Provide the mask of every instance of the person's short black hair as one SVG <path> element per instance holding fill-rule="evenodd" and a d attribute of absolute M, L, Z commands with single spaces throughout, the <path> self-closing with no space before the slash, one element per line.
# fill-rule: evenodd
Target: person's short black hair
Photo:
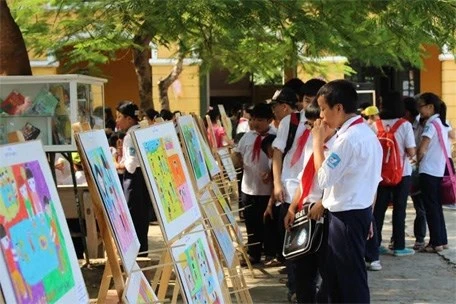
<path fill-rule="evenodd" d="M 287 87 L 293 90 L 300 100 L 301 100 L 303 96 L 301 95 L 302 89 L 303 86 L 305 85 L 303 81 L 298 78 L 292 78 L 285 82 L 285 83 L 283 86 L 284 88 Z"/>
<path fill-rule="evenodd" d="M 288 105 L 293 108 L 295 108 L 298 101 L 298 98 L 296 92 L 292 89 L 288 87 L 283 87 L 281 90 L 276 92 L 272 98 L 270 104 L 272 105 L 280 103 L 283 103 Z"/>
<path fill-rule="evenodd" d="M 272 108 L 270 104 L 262 103 L 260 103 L 256 105 L 255 106 L 252 110 L 251 116 L 255 118 L 273 119 L 274 117 L 272 110 Z"/>
<path fill-rule="evenodd" d="M 347 114 L 356 113 L 357 109 L 358 94 L 357 93 L 355 87 L 352 82 L 345 80 L 341 79 L 329 82 L 320 88 L 317 94 L 317 98 L 321 96 L 325 98 L 328 105 L 331 108 L 338 104 L 342 105 L 345 113 Z"/>
<path fill-rule="evenodd" d="M 402 95 L 396 91 L 392 91 L 384 95 L 382 99 L 382 104 L 379 115 L 381 119 L 391 119 L 402 118 L 405 114 L 405 106 L 402 100 Z"/>
<path fill-rule="evenodd" d="M 153 120 L 159 116 L 159 112 L 152 108 L 150 108 L 146 110 L 145 113 L 148 119 Z"/>
<path fill-rule="evenodd" d="M 314 98 L 310 104 L 306 108 L 304 113 L 306 118 L 309 120 L 315 120 L 320 118 L 320 108 L 317 102 L 316 98 Z"/>
<path fill-rule="evenodd" d="M 164 121 L 169 121 L 173 119 L 173 115 L 171 111 L 166 109 L 162 109 L 160 112 L 160 117 L 163 118 Z"/>
<path fill-rule="evenodd" d="M 421 93 L 418 97 L 418 102 L 420 101 L 425 105 L 433 104 L 434 108 L 434 112 L 435 114 L 439 114 L 439 117 L 441 121 L 444 126 L 448 126 L 446 122 L 446 111 L 447 113 L 446 105 L 441 99 L 440 97 L 433 93 L 429 92 Z"/>
<path fill-rule="evenodd" d="M 108 142 L 109 146 L 114 147 L 116 147 L 117 141 L 117 140 L 121 139 L 122 141 L 124 137 L 125 137 L 126 133 L 121 131 L 116 132 L 112 133 L 108 140 Z"/>
<path fill-rule="evenodd" d="M 305 82 L 305 83 L 301 90 L 301 96 L 302 94 L 301 100 L 303 96 L 316 96 L 319 90 L 322 86 L 326 84 L 326 81 L 317 78 L 313 78 Z"/>
<path fill-rule="evenodd" d="M 209 117 L 212 123 L 216 123 L 220 116 L 220 113 L 218 109 L 214 108 L 210 110 L 207 113 L 207 114 Z"/>
<path fill-rule="evenodd" d="M 137 121 L 139 121 L 138 114 L 139 116 L 139 110 L 138 106 L 131 101 L 126 101 L 121 101 L 116 108 L 116 110 L 122 114 L 122 115 L 131 117 L 132 118 Z"/>
<path fill-rule="evenodd" d="M 276 137 L 276 135 L 271 134 L 267 134 L 263 139 L 261 143 L 261 148 L 263 152 L 267 155 L 268 153 L 268 148 L 272 146 L 272 144 Z"/>
<path fill-rule="evenodd" d="M 419 113 L 416 99 L 408 96 L 403 98 L 404 108 L 405 106 L 405 111 L 406 111 L 410 112 L 411 116 L 415 117 L 418 116 Z"/>

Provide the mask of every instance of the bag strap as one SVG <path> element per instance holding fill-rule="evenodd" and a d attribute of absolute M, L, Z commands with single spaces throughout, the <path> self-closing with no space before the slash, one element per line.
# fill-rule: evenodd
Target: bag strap
<path fill-rule="evenodd" d="M 301 113 L 299 112 L 294 112 L 290 114 L 290 118 L 289 129 L 285 148 L 283 154 L 283 158 L 284 158 L 291 148 L 292 145 L 295 138 L 295 137 L 300 120 L 300 117 Z"/>
<path fill-rule="evenodd" d="M 391 128 L 390 132 L 395 133 L 397 130 L 402 124 L 406 122 L 406 120 L 402 118 L 400 118 Z"/>
<path fill-rule="evenodd" d="M 379 118 L 379 120 L 376 120 L 375 122 L 377 130 L 377 132 L 384 132 L 384 127 L 382 122 Z"/>
<path fill-rule="evenodd" d="M 442 131 L 439 124 L 438 124 L 435 120 L 431 122 L 434 126 L 436 129 L 440 145 L 443 150 L 446 162 L 447 169 L 450 175 L 450 176 L 452 180 L 455 173 L 454 173 L 450 163 L 449 158 L 446 147 L 444 143 L 442 132 Z M 456 194 L 456 189 L 454 189 L 454 190 Z M 453 188 L 455 187 L 453 184 Z"/>

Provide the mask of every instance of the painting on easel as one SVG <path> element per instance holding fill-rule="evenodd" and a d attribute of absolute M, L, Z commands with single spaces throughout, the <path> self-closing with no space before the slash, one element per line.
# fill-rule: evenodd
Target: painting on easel
<path fill-rule="evenodd" d="M 166 122 L 146 128 L 137 130 L 133 133 L 135 142 L 146 178 L 149 182 L 149 188 L 154 204 L 156 211 L 160 216 L 160 222 L 162 223 L 166 240 L 170 240 L 201 218 L 201 214 L 193 187 L 191 181 L 188 169 L 186 165 L 176 131 L 172 122 Z"/>
<path fill-rule="evenodd" d="M 227 148 L 219 148 L 217 151 L 220 157 L 221 161 L 230 181 L 236 181 L 237 175 L 236 170 L 235 168 L 229 152 Z"/>
<path fill-rule="evenodd" d="M 0 282 L 7 303 L 85 303 L 89 300 L 61 204 L 43 148 L 40 141 L 29 141 L 31 142 L 1 146 L 0 151 Z"/>
<path fill-rule="evenodd" d="M 80 143 L 86 159 L 90 168 L 88 178 L 92 178 L 99 193 L 103 205 L 103 209 L 108 221 L 113 237 L 116 242 L 118 251 L 127 273 L 130 271 L 134 264 L 139 250 L 139 243 L 131 217 L 112 157 L 109 151 L 109 147 L 104 130 L 96 130 L 77 134 L 77 138 Z"/>
<path fill-rule="evenodd" d="M 172 249 L 172 254 L 174 261 L 176 261 L 179 276 L 188 303 L 225 303 L 217 275 L 217 273 L 211 253 L 207 238 L 202 225 L 197 225 L 187 234 L 173 244 Z"/>
<path fill-rule="evenodd" d="M 212 177 L 214 177 L 221 172 L 220 168 L 211 152 L 210 148 L 206 141 L 204 140 L 202 135 L 200 134 L 202 133 L 198 133 L 199 138 L 202 149 L 203 155 L 208 169 L 211 176 Z"/>
<path fill-rule="evenodd" d="M 123 296 L 125 303 L 132 304 L 143 304 L 158 303 L 158 299 L 155 293 L 147 279 L 137 264 L 135 264 L 129 277 L 127 281 Z"/>
<path fill-rule="evenodd" d="M 232 268 L 235 255 L 235 249 L 233 245 L 232 240 L 226 226 L 225 225 L 220 214 L 215 205 L 214 199 L 208 191 L 206 190 L 201 197 L 201 206 L 209 222 L 214 233 L 215 237 L 224 257 L 228 267 Z"/>
<path fill-rule="evenodd" d="M 205 161 L 201 143 L 200 144 L 199 131 L 195 123 L 192 116 L 188 115 L 186 116 L 181 116 L 177 118 L 177 124 L 180 130 L 185 146 L 188 156 L 196 181 L 196 185 L 198 190 L 202 190 L 210 181 L 209 173 Z"/>

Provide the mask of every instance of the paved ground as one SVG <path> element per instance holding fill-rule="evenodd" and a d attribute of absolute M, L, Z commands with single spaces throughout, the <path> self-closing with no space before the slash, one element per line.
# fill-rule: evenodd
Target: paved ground
<path fill-rule="evenodd" d="M 369 272 L 369 282 L 372 303 L 456 303 L 456 209 L 445 209 L 444 213 L 446 218 L 450 249 L 446 250 L 439 254 L 420 253 L 406 257 L 395 257 L 391 255 L 382 255 L 381 259 L 383 266 L 383 270 L 376 272 Z M 244 272 L 254 303 L 287 303 L 285 285 L 279 281 L 286 276 L 278 273 L 280 267 L 269 268 L 257 267 L 255 271 L 255 278 L 252 278 L 248 271 Z M 91 269 L 83 269 L 83 274 L 86 279 L 91 298 L 95 298 L 102 267 L 98 266 Z M 410 201 L 407 212 L 406 229 L 406 241 L 409 248 L 414 244 L 413 229 L 414 210 Z M 160 228 L 156 225 L 151 225 L 149 232 L 150 248 L 159 248 L 163 246 Z M 386 240 L 391 232 L 391 210 L 388 210 L 384 226 L 384 235 Z M 157 263 L 160 255 L 156 253 L 150 255 L 154 263 Z"/>

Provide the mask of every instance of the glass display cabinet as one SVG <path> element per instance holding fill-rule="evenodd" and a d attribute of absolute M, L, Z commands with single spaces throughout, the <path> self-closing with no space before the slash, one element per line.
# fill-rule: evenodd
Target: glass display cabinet
<path fill-rule="evenodd" d="M 93 129 L 104 128 L 104 84 L 108 80 L 82 75 L 51 75 L 47 76 L 0 76 L 0 144 L 6 144 L 8 133 L 21 130 L 26 140 L 41 139 L 45 152 L 56 152 L 75 151 L 76 147 L 71 125 L 77 122 L 88 122 Z"/>

